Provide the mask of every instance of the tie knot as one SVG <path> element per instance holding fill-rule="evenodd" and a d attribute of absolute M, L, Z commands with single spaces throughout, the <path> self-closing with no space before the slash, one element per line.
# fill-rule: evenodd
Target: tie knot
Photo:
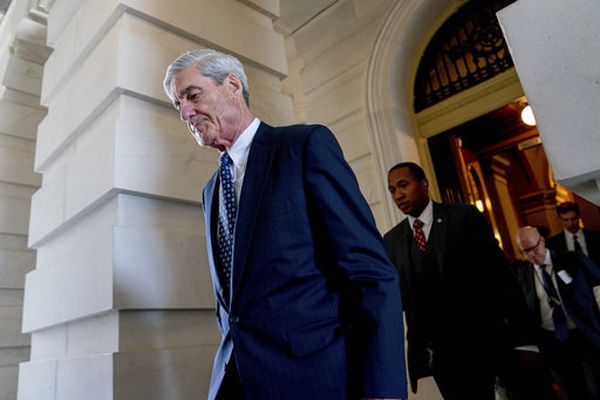
<path fill-rule="evenodd" d="M 424 224 L 423 221 L 419 220 L 420 219 L 415 219 L 414 224 L 413 222 L 413 227 L 416 229 L 420 229 L 422 228 Z"/>
<path fill-rule="evenodd" d="M 232 160 L 228 153 L 227 152 L 223 152 L 220 156 L 219 161 L 219 165 L 222 167 L 227 167 L 231 166 L 232 162 Z"/>
<path fill-rule="evenodd" d="M 539 266 L 542 271 L 546 271 L 545 270 L 547 266 L 546 264 L 542 264 Z"/>

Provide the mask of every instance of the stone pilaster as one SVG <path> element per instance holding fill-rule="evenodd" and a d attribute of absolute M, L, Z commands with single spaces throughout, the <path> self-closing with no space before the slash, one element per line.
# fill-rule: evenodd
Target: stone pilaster
<path fill-rule="evenodd" d="M 30 336 L 21 332 L 25 274 L 35 266 L 36 258 L 35 252 L 27 248 L 27 238 L 31 197 L 41 183 L 41 176 L 33 172 L 36 131 L 37 126 L 47 111 L 40 105 L 41 74 L 43 65 L 50 51 L 45 45 L 46 30 L 43 12 L 30 7 L 30 3 L 22 1 L 11 4 L 0 23 L 0 149 L 0 400 L 14 400 L 17 396 L 18 364 L 30 358 Z"/>
<path fill-rule="evenodd" d="M 271 124 L 292 123 L 291 99 L 281 94 L 280 80 L 287 72 L 283 39 L 272 28 L 272 19 L 278 10 L 276 1 L 240 1 L 184 0 L 173 2 L 158 0 L 56 0 L 48 17 L 48 43 L 56 48 L 45 65 L 41 99 L 49 113 L 39 126 L 35 162 L 36 170 L 43 175 L 43 184 L 33 197 L 28 243 L 37 250 L 37 267 L 26 276 L 23 328 L 32 335 L 31 361 L 20 365 L 19 399 L 194 399 L 206 397 L 213 356 L 219 341 L 214 316 L 214 301 L 206 256 L 203 221 L 200 205 L 201 189 L 215 169 L 217 153 L 197 146 L 162 92 L 162 81 L 167 64 L 184 50 L 212 46 L 233 52 L 245 62 L 250 81 L 252 106 L 256 114 Z"/>

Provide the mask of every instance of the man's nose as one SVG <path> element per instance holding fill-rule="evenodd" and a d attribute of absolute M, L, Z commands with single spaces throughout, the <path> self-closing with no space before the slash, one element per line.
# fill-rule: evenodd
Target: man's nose
<path fill-rule="evenodd" d="M 184 121 L 188 121 L 189 118 L 194 115 L 194 110 L 192 106 L 189 102 L 182 101 L 180 104 L 180 109 L 179 107 L 180 114 L 180 118 Z"/>

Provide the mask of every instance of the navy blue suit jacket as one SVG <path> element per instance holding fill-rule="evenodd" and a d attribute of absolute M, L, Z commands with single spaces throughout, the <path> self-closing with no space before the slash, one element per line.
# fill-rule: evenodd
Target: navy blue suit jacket
<path fill-rule="evenodd" d="M 236 225 L 231 306 L 223 301 L 222 290 L 215 268 L 211 221 L 214 193 L 217 183 L 216 175 L 210 179 L 203 194 L 209 260 L 217 302 L 217 314 L 223 341 L 216 356 L 209 398 L 214 398 L 223 377 L 225 364 L 233 350 L 246 399 L 341 399 L 365 397 L 407 398 L 404 362 L 404 345 L 401 302 L 396 271 L 386 256 L 383 244 L 368 206 L 334 136 L 324 126 L 296 126 L 275 128 L 261 123 L 251 145 L 240 200 Z"/>

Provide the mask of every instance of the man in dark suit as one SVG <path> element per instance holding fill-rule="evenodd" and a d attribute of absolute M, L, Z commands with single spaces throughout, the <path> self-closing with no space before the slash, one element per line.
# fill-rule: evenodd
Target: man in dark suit
<path fill-rule="evenodd" d="M 406 312 L 408 349 L 408 368 L 412 389 L 416 394 L 418 378 L 432 375 L 445 399 L 478 400 L 494 399 L 495 364 L 502 349 L 519 343 L 503 343 L 501 338 L 508 335 L 505 319 L 511 314 L 517 315 L 518 309 L 525 306 L 518 284 L 484 216 L 474 207 L 467 205 L 449 205 L 433 202 L 428 195 L 428 182 L 421 167 L 414 163 L 404 162 L 391 168 L 388 175 L 389 190 L 395 203 L 407 217 L 384 236 L 384 241 L 390 257 L 400 273 L 401 291 Z"/>
<path fill-rule="evenodd" d="M 556 211 L 564 229 L 562 232 L 548 239 L 547 243 L 547 247 L 553 250 L 562 251 L 579 251 L 591 259 L 596 265 L 600 266 L 600 233 L 586 229 L 580 229 L 580 209 L 576 202 L 563 202 L 556 207 Z"/>
<path fill-rule="evenodd" d="M 192 134 L 201 145 L 217 149 L 221 153 L 219 170 L 209 181 L 203 192 L 208 255 L 217 303 L 217 318 L 223 339 L 215 360 L 209 399 L 315 399 L 406 398 L 401 302 L 397 275 L 387 256 L 369 208 L 334 136 L 323 126 L 272 127 L 254 118 L 249 109 L 247 80 L 241 63 L 234 57 L 210 49 L 183 53 L 169 66 L 164 83 L 165 89 Z"/>
<path fill-rule="evenodd" d="M 520 229 L 516 234 L 516 241 L 521 251 L 530 263 L 529 268 L 520 269 L 519 277 L 532 319 L 538 328 L 538 342 L 541 353 L 570 399 L 582 400 L 589 399 L 600 399 L 600 313 L 592 288 L 600 284 L 600 273 L 594 263 L 579 252 L 557 252 L 546 249 L 545 240 L 535 228 L 527 226 Z"/>

